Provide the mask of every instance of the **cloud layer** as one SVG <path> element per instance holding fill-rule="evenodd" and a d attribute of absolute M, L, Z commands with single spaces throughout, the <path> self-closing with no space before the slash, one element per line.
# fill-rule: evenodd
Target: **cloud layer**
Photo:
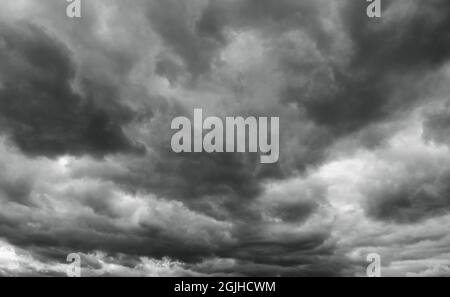
<path fill-rule="evenodd" d="M 82 254 L 82 274 L 93 276 L 365 276 L 366 254 L 380 253 L 385 276 L 449 276 L 450 182 L 448 90 L 450 47 L 450 5 L 447 1 L 383 0 L 383 18 L 371 19 L 366 16 L 366 1 L 292 0 L 151 0 L 83 1 L 83 19 L 67 19 L 65 1 L 6 1 L 1 8 L 0 37 L 0 275 L 64 275 L 68 253 Z M 175 154 L 170 150 L 171 120 L 178 116 L 192 117 L 193 109 L 201 107 L 208 116 L 280 116 L 280 161 L 274 165 L 260 164 L 256 154 Z"/>

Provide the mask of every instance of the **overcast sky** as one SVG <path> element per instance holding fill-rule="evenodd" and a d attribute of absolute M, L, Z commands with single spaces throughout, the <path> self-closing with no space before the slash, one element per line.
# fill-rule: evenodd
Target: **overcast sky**
<path fill-rule="evenodd" d="M 2 0 L 0 12 L 0 276 L 65 275 L 68 253 L 81 253 L 84 276 L 365 276 L 367 253 L 380 253 L 384 276 L 450 276 L 450 39 L 450 0 L 384 0 L 381 19 L 369 19 L 366 14 L 366 0 L 83 0 L 82 19 L 68 19 L 65 0 Z M 172 118 L 192 115 L 194 108 L 202 108 L 207 116 L 267 116 L 280 118 L 280 158 L 277 164 L 261 164 L 256 154 L 174 154 L 170 147 Z"/>

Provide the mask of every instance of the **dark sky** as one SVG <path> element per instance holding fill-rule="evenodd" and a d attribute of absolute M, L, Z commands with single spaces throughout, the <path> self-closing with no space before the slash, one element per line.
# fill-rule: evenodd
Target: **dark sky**
<path fill-rule="evenodd" d="M 450 97 L 450 1 L 383 0 L 381 19 L 368 19 L 365 0 L 83 0 L 82 19 L 68 19 L 65 0 L 3 0 L 0 17 L 0 275 L 65 275 L 67 253 L 81 253 L 84 276 L 365 276 L 367 254 L 378 253 L 382 259 L 382 274 L 388 276 L 450 276 Z M 170 147 L 172 118 L 192 115 L 195 108 L 201 108 L 207 116 L 263 116 L 280 118 L 280 158 L 277 164 L 260 164 L 258 155 L 237 153 L 209 154 L 204 153 L 174 154 Z"/>

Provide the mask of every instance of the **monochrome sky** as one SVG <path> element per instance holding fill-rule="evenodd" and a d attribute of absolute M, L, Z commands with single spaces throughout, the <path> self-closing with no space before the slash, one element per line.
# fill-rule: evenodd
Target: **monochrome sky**
<path fill-rule="evenodd" d="M 82 0 L 82 19 L 69 19 L 66 15 L 66 0 L 2 0 L 0 12 L 0 276 L 40 276 L 65 275 L 67 254 L 81 253 L 84 276 L 365 276 L 368 253 L 380 253 L 384 276 L 450 276 L 450 0 L 382 0 L 382 19 L 368 19 L 364 0 Z M 172 118 L 192 115 L 194 108 L 202 108 L 207 116 L 271 116 L 280 118 L 280 162 L 261 165 L 256 154 L 174 154 L 170 147 Z"/>

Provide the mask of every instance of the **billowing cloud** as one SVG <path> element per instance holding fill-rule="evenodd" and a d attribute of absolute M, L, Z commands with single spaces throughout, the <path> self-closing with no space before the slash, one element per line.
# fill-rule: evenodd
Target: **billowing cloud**
<path fill-rule="evenodd" d="M 431 276 L 448 274 L 449 237 L 448 233 L 450 181 L 448 92 L 450 45 L 449 1 L 383 0 L 383 17 L 377 20 L 366 17 L 366 1 L 290 0 L 150 0 L 85 0 L 82 20 L 66 18 L 64 1 L 6 1 L 1 7 L 0 37 L 0 275 L 65 275 L 68 253 L 81 254 L 83 276 L 364 276 L 367 253 L 381 254 L 384 275 Z M 280 161 L 274 165 L 260 164 L 258 154 L 218 153 L 175 154 L 170 147 L 172 118 L 192 115 L 194 108 L 202 108 L 206 116 L 276 116 L 280 118 Z"/>
<path fill-rule="evenodd" d="M 2 128 L 26 154 L 50 156 L 69 154 L 79 154 L 88 153 L 96 155 L 102 155 L 109 153 L 138 151 L 139 147 L 130 141 L 122 130 L 122 125 L 131 120 L 132 114 L 127 108 L 121 106 L 112 98 L 109 107 L 99 107 L 91 97 L 84 98 L 73 90 L 72 85 L 76 70 L 71 60 L 70 53 L 64 46 L 49 36 L 36 26 L 28 25 L 13 27 L 2 25 L 1 30 L 1 72 L 2 88 L 0 92 L 0 104 Z M 93 88 L 95 92 L 105 92 L 111 96 L 115 96 L 115 90 L 102 87 L 86 82 L 88 86 Z M 90 93 L 89 89 L 83 91 Z"/>

